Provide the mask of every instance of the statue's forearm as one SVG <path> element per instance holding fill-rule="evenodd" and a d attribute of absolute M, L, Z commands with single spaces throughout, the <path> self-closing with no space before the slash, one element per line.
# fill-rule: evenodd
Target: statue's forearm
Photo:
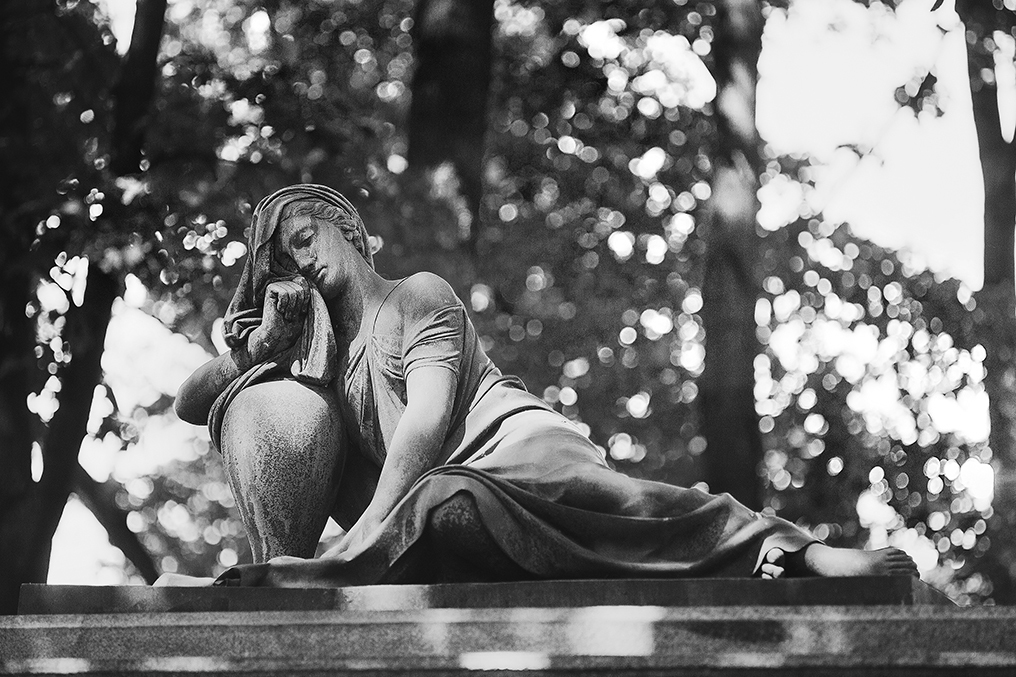
<path fill-rule="evenodd" d="M 440 367 L 414 369 L 407 379 L 407 406 L 396 428 L 382 468 L 374 495 L 365 511 L 349 531 L 339 550 L 354 547 L 361 540 L 370 536 L 421 476 L 434 467 L 449 426 L 455 389 L 455 378 L 452 372 Z"/>
<path fill-rule="evenodd" d="M 434 467 L 448 424 L 448 416 L 439 414 L 440 405 L 428 411 L 420 412 L 407 409 L 396 430 L 379 478 L 377 490 L 367 512 L 373 512 L 378 522 L 382 521 L 422 475 Z"/>
<path fill-rule="evenodd" d="M 256 362 L 246 348 L 238 348 L 212 359 L 197 369 L 184 383 L 179 390 L 175 403 L 175 411 L 180 419 L 196 425 L 203 425 L 207 420 L 208 414 L 215 400 L 230 383 L 241 375 Z"/>

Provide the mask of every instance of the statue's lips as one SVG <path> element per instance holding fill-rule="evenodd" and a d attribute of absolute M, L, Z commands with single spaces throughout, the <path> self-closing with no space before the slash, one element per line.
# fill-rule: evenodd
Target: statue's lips
<path fill-rule="evenodd" d="M 317 284 L 322 284 L 326 270 L 327 268 L 323 267 L 316 270 L 312 275 L 312 280 Z"/>

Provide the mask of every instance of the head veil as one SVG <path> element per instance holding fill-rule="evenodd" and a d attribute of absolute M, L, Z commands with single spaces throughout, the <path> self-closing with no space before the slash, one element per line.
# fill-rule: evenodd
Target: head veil
<path fill-rule="evenodd" d="M 338 192 L 326 186 L 311 184 L 300 184 L 281 189 L 261 200 L 253 212 L 248 242 L 248 253 L 235 294 L 228 307 L 224 320 L 224 334 L 227 345 L 233 348 L 243 347 L 250 332 L 261 324 L 266 287 L 273 281 L 297 279 L 299 272 L 276 257 L 274 236 L 279 226 L 284 209 L 292 203 L 306 201 L 321 202 L 337 209 L 343 216 L 336 225 L 373 268 L 373 261 L 366 229 L 355 208 Z M 214 445 L 219 448 L 219 433 L 226 408 L 239 391 L 249 385 L 277 376 L 291 376 L 310 385 L 325 386 L 334 379 L 336 368 L 336 343 L 327 307 L 317 288 L 311 285 L 308 307 L 301 336 L 290 349 L 250 368 L 247 372 L 233 382 L 216 400 L 209 415 L 209 427 Z"/>

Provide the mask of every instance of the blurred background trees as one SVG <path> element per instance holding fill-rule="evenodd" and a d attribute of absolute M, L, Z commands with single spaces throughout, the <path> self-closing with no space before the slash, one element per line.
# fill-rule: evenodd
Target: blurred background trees
<path fill-rule="evenodd" d="M 45 581 L 51 538 L 71 491 L 89 507 L 127 558 L 122 575 L 150 580 L 163 570 L 208 575 L 250 556 L 217 460 L 203 433 L 174 420 L 171 396 L 188 371 L 222 347 L 217 325 L 236 280 L 252 205 L 275 188 L 302 180 L 328 184 L 351 196 L 381 245 L 377 266 L 392 278 L 429 268 L 449 279 L 472 310 L 482 342 L 496 363 L 586 429 L 623 472 L 682 484 L 701 482 L 804 524 L 831 543 L 876 547 L 892 542 L 914 553 L 926 577 L 961 602 L 1012 601 L 1012 469 L 1011 398 L 993 397 L 991 443 L 960 418 L 984 405 L 985 393 L 1012 392 L 1012 232 L 1016 189 L 986 181 L 986 285 L 977 295 L 823 216 L 808 157 L 777 157 L 755 128 L 757 69 L 766 23 L 795 11 L 795 3 L 736 0 L 590 3 L 441 0 L 139 0 L 129 48 L 116 45 L 105 14 L 85 1 L 12 0 L 0 8 L 5 63 L 0 120 L 4 176 L 0 212 L 0 465 L 0 579 L 8 612 L 20 581 Z M 1012 7 L 958 2 L 970 49 L 973 102 L 985 177 L 1015 175 L 989 169 L 1012 154 L 992 96 L 1012 37 Z M 923 72 L 897 90 L 897 101 L 922 117 L 939 113 L 934 78 Z M 785 216 L 763 218 L 759 195 L 799 195 Z"/>
<path fill-rule="evenodd" d="M 5 470 L 0 486 L 0 581 L 0 607 L 12 609 L 20 582 L 44 580 L 48 569 L 50 543 L 76 478 L 82 494 L 95 499 L 99 488 L 78 470 L 77 454 L 88 423 L 93 392 L 100 384 L 104 339 L 119 285 L 117 274 L 102 264 L 98 242 L 114 246 L 121 234 L 115 217 L 103 216 L 101 200 L 109 183 L 108 157 L 101 154 L 112 137 L 104 122 L 113 107 L 126 126 L 140 123 L 125 107 L 130 97 L 125 93 L 107 106 L 106 87 L 117 72 L 117 58 L 110 47 L 112 35 L 94 22 L 89 11 L 63 11 L 51 3 L 27 0 L 5 4 L 2 10 L 5 100 L 3 114 L 3 196 L 0 256 L 3 296 L 0 306 L 3 328 L 0 337 L 0 376 L 3 401 L 0 405 L 0 454 Z M 31 409 L 33 399 L 46 383 L 67 393 L 43 422 Z M 37 288 L 42 275 L 64 281 L 56 307 L 40 313 Z M 47 473 L 32 471 L 33 457 L 47 459 Z M 89 259 L 95 262 L 89 275 Z M 80 199 L 67 198 L 77 192 Z"/>
<path fill-rule="evenodd" d="M 763 457 L 763 446 L 755 404 L 754 363 L 762 348 L 757 338 L 754 311 L 761 286 L 760 263 L 756 232 L 759 179 L 765 167 L 764 147 L 755 122 L 756 94 L 764 21 L 761 5 L 753 0 L 730 0 L 716 3 L 715 27 L 711 41 L 712 71 L 716 83 L 715 112 L 716 137 L 710 157 L 712 166 L 711 196 L 702 207 L 698 230 L 706 242 L 703 287 L 702 327 L 708 340 L 701 379 L 699 399 L 703 434 L 706 444 L 704 479 L 713 491 L 728 492 L 756 511 L 763 507 L 762 486 L 754 472 L 730 472 L 731 468 L 759 468 Z"/>
<path fill-rule="evenodd" d="M 990 564 L 1000 585 L 999 596 L 1014 602 L 1013 581 L 1016 577 L 1016 541 L 1008 536 L 1016 530 L 1016 300 L 1013 256 L 1006 254 L 1015 245 L 1013 224 L 1016 219 L 1016 148 L 1013 144 L 1014 123 L 999 112 L 1004 106 L 1004 81 L 1000 88 L 996 75 L 996 63 L 1004 65 L 1011 56 L 1007 41 L 1016 28 L 1016 15 L 1009 3 L 979 3 L 972 0 L 960 0 L 955 7 L 966 29 L 968 70 L 973 114 L 984 188 L 984 285 L 975 298 L 982 311 L 977 334 L 985 350 L 985 388 L 988 394 L 991 426 L 990 445 L 996 457 L 995 509 L 998 515 L 992 522 L 992 531 L 998 543 Z"/>

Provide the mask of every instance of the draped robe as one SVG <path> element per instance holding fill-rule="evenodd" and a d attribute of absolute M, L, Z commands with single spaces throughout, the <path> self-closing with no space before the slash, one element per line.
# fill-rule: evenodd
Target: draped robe
<path fill-rule="evenodd" d="M 305 587 L 325 587 L 392 582 L 426 582 L 433 572 L 456 570 L 430 566 L 427 558 L 453 557 L 427 537 L 435 528 L 435 515 L 455 497 L 468 497 L 471 508 L 462 536 L 490 547 L 493 561 L 509 563 L 513 579 L 726 576 L 756 574 L 765 553 L 774 546 L 792 553 L 817 539 L 784 519 L 755 513 L 729 496 L 628 477 L 609 468 L 601 450 L 573 423 L 526 389 L 518 379 L 502 375 L 483 351 L 466 310 L 445 281 L 431 274 L 418 274 L 399 282 L 381 304 L 366 334 L 355 338 L 343 373 L 335 375 L 334 339 L 321 296 L 314 290 L 303 338 L 287 355 L 251 369 L 227 388 L 209 415 L 212 438 L 218 444 L 223 412 L 242 387 L 283 375 L 316 384 L 327 381 L 338 390 L 349 449 L 358 462 L 347 464 L 342 483 L 354 495 L 373 484 L 406 404 L 406 374 L 423 366 L 449 369 L 457 380 L 450 425 L 439 455 L 439 464 L 419 478 L 379 527 L 353 549 L 315 559 L 282 558 L 265 563 L 233 567 L 220 576 L 218 584 Z M 253 242 L 247 266 L 272 271 L 259 257 L 271 256 L 270 235 L 259 247 Z M 348 526 L 365 504 L 353 500 L 340 507 L 337 517 Z M 234 306 L 246 312 L 258 310 L 257 293 Z M 264 236 L 256 212 L 253 240 Z"/>

